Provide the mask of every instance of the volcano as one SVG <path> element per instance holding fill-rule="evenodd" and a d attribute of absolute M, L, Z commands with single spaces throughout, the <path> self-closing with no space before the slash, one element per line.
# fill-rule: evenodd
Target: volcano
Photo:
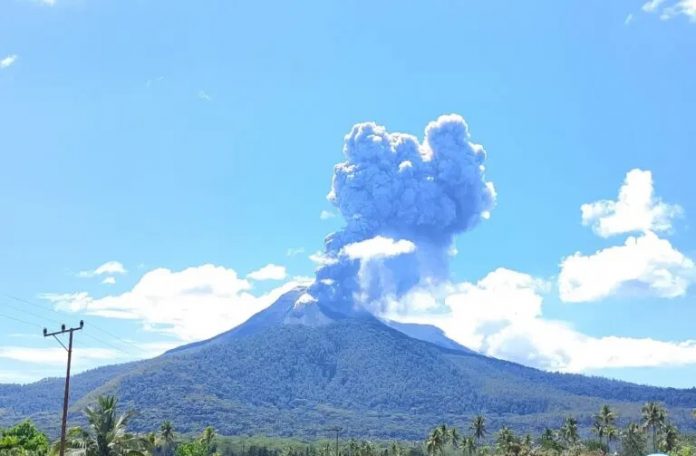
<path fill-rule="evenodd" d="M 430 427 L 442 422 L 466 428 L 472 415 L 485 413 L 491 429 L 504 424 L 519 429 L 538 430 L 546 426 L 558 426 L 566 415 L 576 415 L 581 423 L 588 422 L 601 405 L 607 403 L 616 408 L 623 420 L 639 417 L 641 404 L 649 400 L 664 401 L 676 423 L 689 427 L 688 411 L 696 405 L 696 389 L 684 390 L 643 386 L 607 379 L 546 372 L 477 354 L 451 341 L 435 328 L 381 321 L 369 314 L 358 312 L 340 313 L 334 308 L 306 300 L 306 289 L 298 288 L 282 296 L 277 302 L 239 326 L 206 341 L 182 346 L 153 359 L 95 369 L 75 376 L 72 383 L 71 421 L 78 422 L 81 409 L 101 394 L 116 394 L 123 405 L 139 413 L 133 424 L 138 431 L 154 431 L 164 419 L 172 420 L 179 432 L 195 432 L 211 424 L 223 435 L 258 434 L 311 437 L 324 436 L 328 427 L 340 426 L 348 436 L 379 438 L 420 439 Z M 0 385 L 0 424 L 7 425 L 28 417 L 50 432 L 56 433 L 62 397 L 62 379 L 46 379 L 30 385 Z"/>

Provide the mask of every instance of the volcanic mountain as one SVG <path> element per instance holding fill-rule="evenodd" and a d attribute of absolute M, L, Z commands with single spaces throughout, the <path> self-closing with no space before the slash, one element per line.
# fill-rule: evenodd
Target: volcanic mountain
<path fill-rule="evenodd" d="M 306 290 L 299 288 L 282 296 L 277 302 L 239 326 L 209 340 L 179 347 L 153 359 L 95 369 L 75 376 L 72 383 L 72 422 L 79 420 L 79 411 L 99 394 L 117 394 L 123 405 L 139 412 L 133 424 L 140 431 L 152 431 L 165 419 L 172 420 L 179 432 L 196 432 L 210 424 L 222 434 L 264 434 L 312 437 L 324 435 L 330 426 L 340 426 L 348 436 L 418 439 L 433 425 L 445 422 L 465 428 L 472 414 L 486 413 L 491 430 L 503 424 L 531 430 L 560 425 L 563 417 L 572 414 L 585 424 L 602 404 L 608 403 L 617 408 L 623 421 L 638 417 L 641 403 L 651 400 L 663 401 L 677 424 L 689 426 L 688 411 L 696 405 L 696 389 L 684 390 L 643 386 L 607 379 L 545 372 L 477 354 L 451 341 L 435 328 L 384 322 L 364 312 L 343 313 L 307 299 Z M 0 385 L 0 426 L 29 417 L 55 434 L 62 400 L 62 379 L 48 379 L 27 385 Z"/>

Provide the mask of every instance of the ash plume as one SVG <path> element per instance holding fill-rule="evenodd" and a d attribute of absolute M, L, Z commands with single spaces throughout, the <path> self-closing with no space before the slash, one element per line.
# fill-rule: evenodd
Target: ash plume
<path fill-rule="evenodd" d="M 307 293 L 325 310 L 346 312 L 364 309 L 373 311 L 384 297 L 398 297 L 416 285 L 425 281 L 436 282 L 448 276 L 448 263 L 454 236 L 473 228 L 483 219 L 488 218 L 496 197 L 493 185 L 484 176 L 486 154 L 482 146 L 471 142 L 467 124 L 460 115 L 443 115 L 426 126 L 423 143 L 410 134 L 390 133 L 383 127 L 371 122 L 356 124 L 345 137 L 343 151 L 346 161 L 335 165 L 331 190 L 327 197 L 347 222 L 344 228 L 329 235 L 325 240 L 324 261 Z"/>

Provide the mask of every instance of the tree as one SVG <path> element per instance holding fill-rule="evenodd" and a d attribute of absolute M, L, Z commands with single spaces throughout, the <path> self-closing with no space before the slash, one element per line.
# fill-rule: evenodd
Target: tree
<path fill-rule="evenodd" d="M 449 431 L 449 440 L 452 445 L 454 448 L 458 448 L 460 443 L 461 437 L 459 433 L 455 427 L 451 427 Z"/>
<path fill-rule="evenodd" d="M 656 402 L 648 402 L 641 408 L 642 416 L 642 424 L 644 429 L 652 431 L 652 450 L 657 452 L 657 431 L 665 424 L 666 416 L 666 410 Z"/>
<path fill-rule="evenodd" d="M 499 452 L 505 455 L 510 456 L 518 456 L 521 450 L 521 446 L 519 441 L 512 431 L 507 426 L 503 426 L 499 431 L 497 435 L 496 441 L 496 445 Z"/>
<path fill-rule="evenodd" d="M 540 444 L 542 449 L 558 453 L 562 451 L 562 445 L 559 443 L 553 430 L 547 427 L 543 432 L 540 438 Z"/>
<path fill-rule="evenodd" d="M 644 434 L 642 433 L 639 425 L 635 423 L 630 423 L 622 434 L 622 442 L 621 440 L 622 447 L 621 456 L 643 456 L 646 451 L 646 443 Z"/>
<path fill-rule="evenodd" d="M 204 429 L 204 430 L 199 440 L 206 450 L 206 454 L 211 455 L 215 449 L 214 444 L 214 440 L 216 436 L 216 433 L 213 427 L 209 426 Z"/>
<path fill-rule="evenodd" d="M 560 430 L 560 434 L 562 438 L 568 447 L 571 447 L 576 445 L 579 439 L 578 429 L 578 425 L 577 420 L 573 417 L 567 417 L 564 422 Z"/>
<path fill-rule="evenodd" d="M 470 424 L 470 429 L 472 432 L 477 444 L 486 436 L 486 422 L 485 417 L 481 415 L 477 415 L 473 420 L 471 426 Z"/>
<path fill-rule="evenodd" d="M 33 454 L 43 454 L 47 453 L 49 446 L 49 441 L 45 434 L 39 431 L 31 421 L 27 420 L 3 431 L 0 435 L 0 452 L 5 453 L 5 452 L 16 453 L 29 452 Z"/>
<path fill-rule="evenodd" d="M 670 453 L 676 448 L 679 436 L 678 431 L 676 427 L 670 423 L 666 423 L 663 427 L 660 437 L 659 444 L 660 450 L 665 452 Z"/>
<path fill-rule="evenodd" d="M 611 450 L 611 442 L 616 441 L 620 434 L 618 429 L 614 426 L 611 427 L 606 430 L 607 448 L 610 452 Z"/>
<path fill-rule="evenodd" d="M 603 405 L 598 414 L 594 417 L 593 432 L 597 434 L 598 439 L 600 443 L 604 443 L 602 438 L 606 438 L 606 446 L 607 450 L 610 450 L 610 435 L 615 438 L 616 432 L 614 425 L 616 419 L 616 415 L 612 410 L 609 405 Z"/>
<path fill-rule="evenodd" d="M 463 439 L 462 444 L 462 454 L 465 456 L 472 456 L 476 453 L 477 447 L 477 443 L 475 437 L 471 436 L 468 436 Z"/>
<path fill-rule="evenodd" d="M 166 419 L 160 426 L 160 439 L 161 439 L 164 456 L 171 456 L 174 443 L 175 439 L 174 428 L 172 422 Z"/>
<path fill-rule="evenodd" d="M 391 447 L 390 445 L 390 450 L 389 454 L 392 456 L 402 456 L 403 452 L 401 446 L 396 442 L 392 442 Z"/>
<path fill-rule="evenodd" d="M 176 456 L 208 456 L 208 450 L 205 446 L 200 440 L 196 441 L 193 441 L 184 443 L 178 446 L 175 452 Z"/>
<path fill-rule="evenodd" d="M 442 455 L 443 454 L 447 436 L 445 431 L 446 431 L 446 427 L 444 424 L 432 430 L 426 442 L 426 450 L 429 456 L 434 456 L 438 454 Z"/>
<path fill-rule="evenodd" d="M 84 412 L 88 422 L 88 428 L 75 427 L 70 430 L 66 439 L 66 447 L 71 455 L 98 456 L 118 456 L 122 455 L 135 456 L 145 455 L 148 445 L 146 439 L 139 438 L 127 432 L 127 424 L 134 414 L 130 411 L 118 416 L 116 411 L 118 400 L 113 396 L 100 396 L 97 400 L 96 407 L 87 407 Z"/>

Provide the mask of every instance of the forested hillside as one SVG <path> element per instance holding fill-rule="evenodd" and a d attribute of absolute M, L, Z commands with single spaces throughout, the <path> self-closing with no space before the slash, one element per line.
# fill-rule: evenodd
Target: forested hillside
<path fill-rule="evenodd" d="M 650 400 L 662 401 L 671 408 L 674 422 L 687 427 L 694 424 L 688 417 L 689 410 L 696 405 L 696 390 L 661 389 L 596 378 L 548 373 L 464 351 L 447 349 L 409 337 L 375 320 L 365 319 L 347 319 L 316 327 L 289 325 L 272 326 L 249 334 L 197 346 L 195 350 L 175 351 L 155 359 L 128 365 L 103 368 L 75 376 L 72 409 L 75 414 L 99 394 L 112 393 L 121 398 L 123 405 L 139 411 L 132 425 L 138 430 L 152 429 L 165 419 L 171 419 L 180 430 L 187 433 L 211 424 L 224 435 L 253 434 L 308 436 L 324 435 L 327 426 L 340 425 L 349 436 L 419 439 L 423 431 L 441 422 L 462 425 L 479 412 L 485 412 L 493 425 L 507 424 L 517 429 L 540 430 L 546 426 L 555 426 L 572 412 L 583 424 L 604 403 L 613 404 L 622 419 L 638 418 L 641 404 Z M 52 430 L 60 407 L 62 383 L 58 380 L 46 380 L 32 385 L 0 387 L 0 422 L 5 425 L 29 417 Z"/>

